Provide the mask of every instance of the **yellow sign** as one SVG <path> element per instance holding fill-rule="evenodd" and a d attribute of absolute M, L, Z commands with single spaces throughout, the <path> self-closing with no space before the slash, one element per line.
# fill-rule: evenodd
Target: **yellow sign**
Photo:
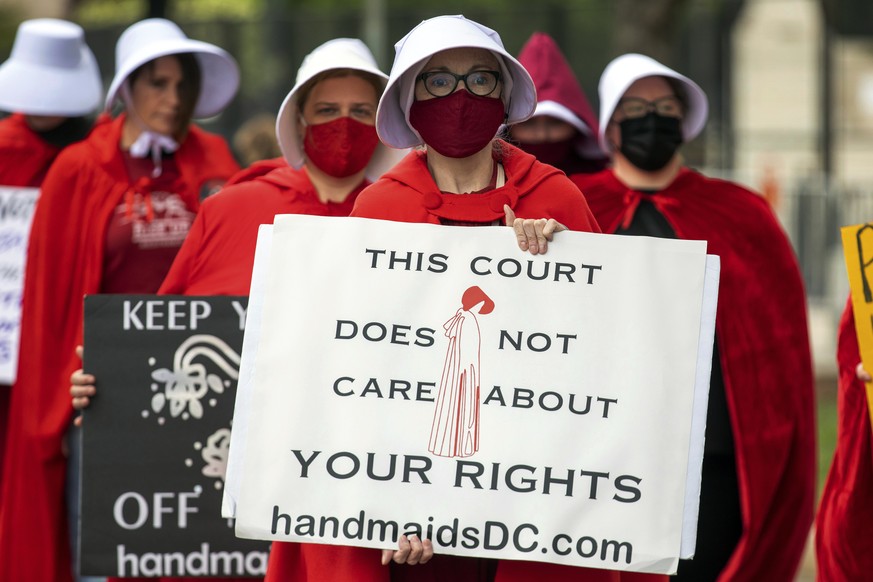
<path fill-rule="evenodd" d="M 844 253 L 851 290 L 854 317 L 860 349 L 861 359 L 866 370 L 873 371 L 873 224 L 867 224 L 848 226 L 841 229 Z M 873 423 L 873 383 L 867 383 L 866 388 L 868 408 L 870 412 L 871 423 Z"/>

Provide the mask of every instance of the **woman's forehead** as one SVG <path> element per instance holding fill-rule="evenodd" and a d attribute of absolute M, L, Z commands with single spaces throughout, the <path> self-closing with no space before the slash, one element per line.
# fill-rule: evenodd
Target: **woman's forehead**
<path fill-rule="evenodd" d="M 307 102 L 324 101 L 339 101 L 348 98 L 354 101 L 363 102 L 368 101 L 376 103 L 379 97 L 374 86 L 367 80 L 358 75 L 350 74 L 336 77 L 330 77 L 320 80 L 312 89 Z"/>
<path fill-rule="evenodd" d="M 498 60 L 494 54 L 486 49 L 467 47 L 461 47 L 445 50 L 437 53 L 432 56 L 426 65 L 425 69 L 441 68 L 466 70 L 472 67 L 480 66 L 497 70 L 499 66 Z"/>
<path fill-rule="evenodd" d="M 179 78 L 182 74 L 182 68 L 178 58 L 174 55 L 167 55 L 155 59 L 146 64 L 144 71 L 151 77 L 174 76 Z"/>
<path fill-rule="evenodd" d="M 675 92 L 666 79 L 660 76 L 644 77 L 633 82 L 624 93 L 623 97 L 636 97 L 648 100 L 652 100 L 668 96 L 675 96 Z"/>

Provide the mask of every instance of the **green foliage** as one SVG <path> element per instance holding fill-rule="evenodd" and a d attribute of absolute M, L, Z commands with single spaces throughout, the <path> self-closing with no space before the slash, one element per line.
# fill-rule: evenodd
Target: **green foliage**
<path fill-rule="evenodd" d="M 170 0 L 169 4 L 170 18 L 182 20 L 200 20 L 216 18 L 225 19 L 249 19 L 258 17 L 264 8 L 264 0 Z"/>
<path fill-rule="evenodd" d="M 203 20 L 240 20 L 256 18 L 260 15 L 266 0 L 167 0 L 167 18 L 180 21 Z M 129 23 L 144 17 L 148 11 L 148 0 L 81 0 L 76 7 L 74 18 L 84 26 L 101 26 L 122 23 Z"/>
<path fill-rule="evenodd" d="M 837 413 L 836 386 L 829 386 L 824 389 L 820 386 L 816 388 L 819 393 L 817 412 L 817 437 L 818 453 L 817 500 L 821 493 L 832 461 L 837 439 L 837 427 L 838 417 Z"/>
<path fill-rule="evenodd" d="M 78 3 L 72 18 L 85 27 L 92 26 L 98 26 L 116 23 L 128 23 L 143 17 L 146 13 L 147 3 L 141 0 L 84 0 Z"/>
<path fill-rule="evenodd" d="M 0 9 L 0 61 L 4 60 L 11 50 L 18 24 L 24 19 L 13 7 L 3 6 Z"/>
<path fill-rule="evenodd" d="M 369 3 L 381 2 L 389 11 L 401 10 L 413 10 L 430 12 L 434 15 L 445 14 L 465 14 L 470 11 L 528 9 L 532 5 L 530 0 L 417 0 L 413 3 L 409 0 L 264 0 L 269 4 L 278 9 L 294 10 L 301 7 L 325 9 L 329 8 L 362 9 Z M 606 0 L 573 0 L 573 8 L 584 8 L 589 7 L 606 8 L 610 2 Z M 539 0 L 535 3 L 537 8 L 545 9 L 551 7 L 567 7 L 567 0 Z"/>

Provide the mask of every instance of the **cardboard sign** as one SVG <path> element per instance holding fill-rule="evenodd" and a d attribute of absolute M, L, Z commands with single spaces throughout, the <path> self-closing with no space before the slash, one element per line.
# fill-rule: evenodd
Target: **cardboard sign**
<path fill-rule="evenodd" d="M 716 267 L 707 271 L 706 242 L 561 232 L 543 257 L 519 252 L 511 229 L 446 227 L 354 219 L 280 215 L 269 233 L 262 227 L 250 300 L 261 312 L 246 332 L 243 371 L 234 423 L 247 428 L 233 434 L 225 511 L 236 515 L 238 535 L 251 538 L 387 548 L 404 532 L 432 538 L 437 553 L 542 561 L 579 566 L 666 573 L 675 571 L 679 557 L 693 554 L 705 413 L 714 326 Z"/>
<path fill-rule="evenodd" d="M 85 299 L 85 370 L 97 377 L 98 393 L 85 413 L 83 427 L 80 562 L 82 575 L 113 576 L 262 576 L 266 571 L 268 544 L 235 538 L 232 520 L 221 518 L 220 509 L 247 300 L 243 297 L 208 297 L 93 295 Z"/>
<path fill-rule="evenodd" d="M 867 224 L 843 227 L 841 231 L 844 253 L 851 292 L 853 312 L 859 344 L 861 359 L 866 370 L 873 370 L 873 224 Z M 867 383 L 866 388 L 868 408 L 870 412 L 871 423 L 873 423 L 873 383 Z"/>
<path fill-rule="evenodd" d="M 34 210 L 39 194 L 39 189 L 0 186 L 0 385 L 11 385 L 15 381 L 17 369 L 20 330 L 21 304 L 28 242 Z"/>

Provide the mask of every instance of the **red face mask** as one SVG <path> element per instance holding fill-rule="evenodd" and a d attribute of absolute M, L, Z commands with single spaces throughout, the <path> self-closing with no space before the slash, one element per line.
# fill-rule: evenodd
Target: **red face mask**
<path fill-rule="evenodd" d="M 410 107 L 409 118 L 411 126 L 419 133 L 426 144 L 442 155 L 454 158 L 461 158 L 469 156 L 483 149 L 495 136 L 505 117 L 504 104 L 500 98 L 477 96 L 461 89 L 445 97 L 416 101 Z"/>
<path fill-rule="evenodd" d="M 306 126 L 304 141 L 304 150 L 308 160 L 325 173 L 333 177 L 342 178 L 356 174 L 367 166 L 379 142 L 377 134 L 374 126 L 365 124 L 348 117 L 343 117 L 326 123 Z"/>

